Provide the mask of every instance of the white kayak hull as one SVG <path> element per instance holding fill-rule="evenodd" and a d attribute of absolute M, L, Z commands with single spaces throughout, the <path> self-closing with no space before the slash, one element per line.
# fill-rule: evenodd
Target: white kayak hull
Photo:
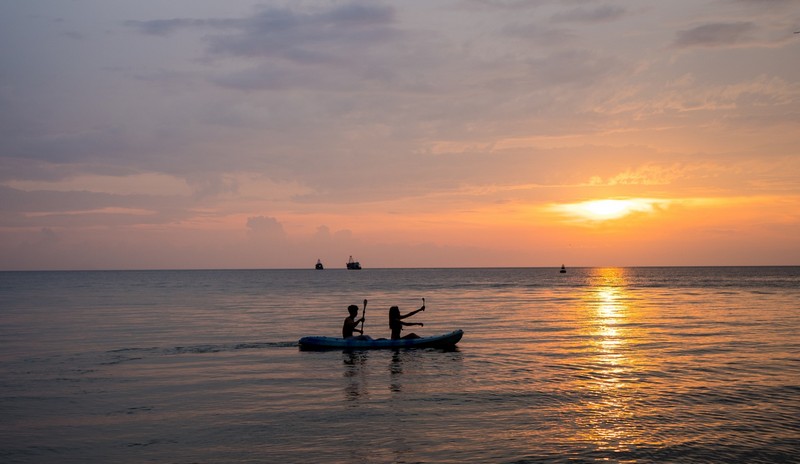
<path fill-rule="evenodd" d="M 458 329 L 452 332 L 440 335 L 413 339 L 399 339 L 395 340 L 382 338 L 378 339 L 362 339 L 355 337 L 345 339 L 341 338 L 320 336 L 311 336 L 301 338 L 298 343 L 301 349 L 308 350 L 331 349 L 387 349 L 410 348 L 446 348 L 455 346 L 463 335 L 463 330 Z"/>

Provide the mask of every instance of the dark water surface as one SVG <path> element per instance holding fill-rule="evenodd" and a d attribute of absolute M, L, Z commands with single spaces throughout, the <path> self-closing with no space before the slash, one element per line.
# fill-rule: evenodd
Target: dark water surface
<path fill-rule="evenodd" d="M 800 462 L 800 268 L 796 267 L 573 269 L 479 269 L 48 272 L 0 272 L 0 463 L 114 462 L 118 463 L 391 462 Z M 419 307 L 425 296 L 428 310 L 408 320 L 426 323 L 413 331 L 426 336 L 461 328 L 466 334 L 455 351 L 430 350 L 301 352 L 295 343 L 302 335 L 339 335 L 347 306 L 368 299 L 366 331 L 375 337 L 388 337 L 388 307 L 398 304 L 404 313 Z"/>

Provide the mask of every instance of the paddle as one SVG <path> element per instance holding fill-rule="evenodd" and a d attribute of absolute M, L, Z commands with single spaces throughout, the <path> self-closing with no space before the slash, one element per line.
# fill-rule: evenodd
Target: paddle
<path fill-rule="evenodd" d="M 361 325 L 361 335 L 365 335 L 363 333 L 364 324 L 365 320 L 366 309 L 368 301 L 367 299 L 364 299 L 363 304 L 363 309 Z"/>

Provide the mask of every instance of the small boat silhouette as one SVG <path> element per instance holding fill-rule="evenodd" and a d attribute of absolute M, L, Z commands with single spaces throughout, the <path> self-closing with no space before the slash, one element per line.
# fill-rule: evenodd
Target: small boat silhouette
<path fill-rule="evenodd" d="M 319 258 L 315 266 L 316 271 L 317 270 L 323 270 L 324 268 L 323 264 L 322 264 L 320 259 Z"/>
<path fill-rule="evenodd" d="M 560 273 L 566 273 L 566 269 L 564 265 L 562 264 L 560 271 Z"/>
<path fill-rule="evenodd" d="M 358 261 L 354 261 L 352 256 L 350 256 L 348 261 L 347 264 L 347 269 L 350 270 L 361 270 L 361 266 L 359 262 Z"/>

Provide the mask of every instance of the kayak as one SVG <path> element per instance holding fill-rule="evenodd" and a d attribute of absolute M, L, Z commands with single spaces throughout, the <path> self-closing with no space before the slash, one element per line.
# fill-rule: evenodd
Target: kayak
<path fill-rule="evenodd" d="M 454 347 L 463 335 L 463 330 L 459 329 L 449 333 L 435 336 L 424 337 L 413 339 L 397 339 L 395 340 L 383 338 L 375 339 L 366 339 L 355 337 L 345 339 L 341 338 L 320 336 L 311 336 L 301 338 L 298 343 L 301 349 L 306 350 L 335 349 L 376 349 L 399 348 L 427 348 L 431 347 L 438 348 Z"/>
<path fill-rule="evenodd" d="M 453 347 L 463 337 L 463 330 L 459 329 L 449 333 L 435 336 L 424 337 L 413 339 L 397 339 L 395 340 L 383 338 L 375 339 L 366 339 L 355 337 L 345 339 L 341 338 L 320 336 L 311 336 L 301 338 L 298 343 L 301 349 L 375 349 L 398 348 L 426 348 L 431 347 L 440 348 Z"/>

